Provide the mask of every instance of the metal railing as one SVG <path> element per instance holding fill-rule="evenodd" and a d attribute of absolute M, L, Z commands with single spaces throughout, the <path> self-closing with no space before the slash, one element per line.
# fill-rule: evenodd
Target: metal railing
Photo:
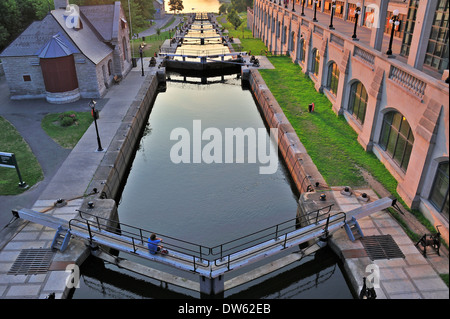
<path fill-rule="evenodd" d="M 80 214 L 80 218 L 74 218 L 69 221 L 69 229 L 77 228 L 88 232 L 90 241 L 94 240 L 94 236 L 103 236 L 117 242 L 130 246 L 135 253 L 137 250 L 148 251 L 147 243 L 148 239 L 153 232 L 148 230 L 94 215 L 89 213 L 78 210 Z M 209 261 L 204 257 L 210 255 L 210 248 L 187 241 L 157 233 L 164 239 L 163 246 L 175 253 L 171 255 L 175 259 L 185 262 L 190 262 L 183 256 L 188 255 L 195 268 L 198 266 L 198 260 L 202 261 L 203 266 L 209 266 Z M 118 236 L 110 235 L 112 233 Z M 115 223 L 116 226 L 110 225 Z"/>
<path fill-rule="evenodd" d="M 278 247 L 281 249 L 289 248 L 289 243 L 305 238 L 314 233 L 320 232 L 327 237 L 330 217 L 334 217 L 332 223 L 344 223 L 346 218 L 345 213 L 338 213 L 330 215 L 332 204 L 302 216 L 274 225 L 244 236 L 216 246 L 211 249 L 211 256 L 217 256 L 213 264 L 218 267 L 226 264 L 229 270 L 232 263 L 237 263 L 248 258 Z M 326 221 L 324 226 L 320 221 Z M 302 233 L 301 229 L 307 229 Z M 305 226 L 310 226 L 308 230 Z"/>
<path fill-rule="evenodd" d="M 213 261 L 209 256 L 220 259 L 227 255 L 239 252 L 267 241 L 271 239 L 276 239 L 281 236 L 285 236 L 285 241 L 290 238 L 288 234 L 303 227 L 313 224 L 317 224 L 324 219 L 329 218 L 331 209 L 333 205 L 328 205 L 317 210 L 296 218 L 291 219 L 224 243 L 213 247 L 209 247 L 173 237 L 163 234 L 158 233 L 158 235 L 164 238 L 164 244 L 169 250 L 204 260 Z M 152 231 L 118 222 L 79 210 L 80 217 L 69 220 L 69 229 L 79 228 L 87 231 L 91 240 L 97 235 L 101 234 L 107 237 L 104 232 L 116 234 L 119 236 L 112 236 L 114 240 L 131 246 L 134 252 L 140 249 L 147 249 L 147 241 L 152 233 Z M 343 217 L 345 221 L 345 213 Z"/>
<path fill-rule="evenodd" d="M 345 213 L 337 213 L 330 215 L 332 204 L 296 218 L 285 221 L 213 247 L 208 247 L 158 233 L 164 239 L 163 246 L 170 251 L 170 258 L 190 266 L 194 272 L 200 269 L 212 271 L 212 267 L 225 267 L 229 270 L 233 268 L 232 266 L 245 260 L 261 256 L 267 251 L 276 250 L 282 250 L 290 247 L 303 238 L 308 238 L 312 235 L 318 238 L 320 234 L 327 236 L 329 226 L 345 222 L 346 217 Z M 139 251 L 141 256 L 148 252 L 147 241 L 152 232 L 148 230 L 96 216 L 79 210 L 80 216 L 69 221 L 69 229 L 76 229 L 81 230 L 88 234 L 87 238 L 91 243 L 102 238 L 107 238 L 106 242 L 111 242 L 111 247 L 114 247 L 114 243 L 123 247 L 129 247 L 128 252 L 133 253 Z"/>

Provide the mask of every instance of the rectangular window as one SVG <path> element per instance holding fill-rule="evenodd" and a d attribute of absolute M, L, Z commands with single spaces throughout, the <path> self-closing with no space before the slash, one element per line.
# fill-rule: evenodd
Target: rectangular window
<path fill-rule="evenodd" d="M 404 33 L 401 49 L 401 53 L 399 53 L 403 56 L 409 56 L 409 53 L 412 37 L 414 30 L 416 15 L 419 3 L 419 0 L 411 0 L 409 5 L 407 17 L 406 17 Z"/>
<path fill-rule="evenodd" d="M 438 2 L 434 17 L 431 31 L 427 48 L 426 56 L 424 62 L 424 64 L 442 72 L 444 69 L 448 68 L 448 27 L 449 5 L 449 0 L 442 0 Z"/>
<path fill-rule="evenodd" d="M 23 75 L 23 79 L 26 83 L 27 82 L 31 81 L 31 76 L 29 75 Z"/>
<path fill-rule="evenodd" d="M 439 211 L 443 211 L 447 210 L 446 212 L 448 218 L 448 203 L 449 181 L 449 167 L 448 162 L 444 162 L 439 164 L 434 183 L 433 184 L 431 193 L 430 200 L 433 204 Z"/>

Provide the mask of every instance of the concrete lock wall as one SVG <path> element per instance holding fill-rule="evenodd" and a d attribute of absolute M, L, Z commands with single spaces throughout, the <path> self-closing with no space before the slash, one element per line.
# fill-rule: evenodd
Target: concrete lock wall
<path fill-rule="evenodd" d="M 327 184 L 303 146 L 294 129 L 284 114 L 284 113 L 257 70 L 249 70 L 249 74 L 248 79 L 251 90 L 255 97 L 269 127 L 278 129 L 278 145 L 279 151 L 288 169 L 299 194 L 309 191 L 319 189 L 323 190 L 328 188 Z"/>
<path fill-rule="evenodd" d="M 96 187 L 102 198 L 116 198 L 120 191 L 123 180 L 127 173 L 132 159 L 134 158 L 135 148 L 140 139 L 143 129 L 147 123 L 148 116 L 153 104 L 153 102 L 158 92 L 158 86 L 159 82 L 157 76 L 153 75 L 148 75 L 144 81 L 135 99 L 131 104 L 126 114 L 109 147 L 88 188 L 89 192 Z"/>

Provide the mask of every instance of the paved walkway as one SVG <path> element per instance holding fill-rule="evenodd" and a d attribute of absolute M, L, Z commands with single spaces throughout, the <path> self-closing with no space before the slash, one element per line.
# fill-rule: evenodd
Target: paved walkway
<path fill-rule="evenodd" d="M 440 277 L 440 273 L 449 273 L 449 259 L 445 251 L 441 251 L 441 257 L 429 247 L 427 251 L 427 258 L 424 257 L 400 226 L 387 211 L 382 211 L 361 219 L 359 223 L 364 236 L 385 235 L 391 235 L 397 245 L 405 256 L 404 258 L 370 260 L 361 240 L 350 241 L 344 229 L 334 233 L 330 244 L 338 249 L 334 249 L 344 262 L 344 266 L 354 289 L 359 294 L 363 284 L 363 277 L 374 278 L 375 288 L 378 299 L 449 299 L 449 289 Z M 336 202 L 340 207 L 342 211 L 346 212 L 364 205 L 354 194 L 360 194 L 364 192 L 372 199 L 378 198 L 372 189 L 362 189 L 354 190 L 351 196 L 341 194 L 342 187 L 332 187 L 332 193 Z"/>
<path fill-rule="evenodd" d="M 142 37 L 149 36 L 155 34 L 157 34 L 157 30 L 158 28 L 162 32 L 173 29 L 182 21 L 183 21 L 183 15 L 175 15 L 175 20 L 167 27 L 163 29 L 161 29 L 164 26 L 173 18 L 173 14 L 166 13 L 164 19 L 154 20 L 154 24 L 149 28 L 147 30 L 143 31 L 138 34 L 138 37 Z"/>
<path fill-rule="evenodd" d="M 39 162 L 43 171 L 44 179 L 22 194 L 14 196 L 0 196 L 0 230 L 5 227 L 11 219 L 11 209 L 17 206 L 26 208 L 30 208 L 39 197 L 42 191 L 47 187 L 48 183 L 72 150 L 63 148 L 49 137 L 41 127 L 41 121 L 46 114 L 68 111 L 90 111 L 89 103 L 90 99 L 83 99 L 70 103 L 57 105 L 48 103 L 45 99 L 27 100 L 11 100 L 9 97 L 9 89 L 4 76 L 0 76 L 0 115 L 11 123 L 17 130 L 28 144 Z M 108 100 L 107 98 L 99 99 L 96 107 L 101 110 L 103 106 Z M 0 151 L 7 151 L 0 148 Z"/>
<path fill-rule="evenodd" d="M 17 206 L 28 208 L 38 211 L 46 211 L 57 199 L 62 198 L 67 200 L 68 204 L 64 207 L 52 209 L 45 213 L 68 220 L 75 216 L 83 201 L 79 197 L 89 190 L 87 188 L 93 176 L 123 119 L 145 78 L 141 76 L 141 70 L 135 67 L 121 83 L 110 88 L 104 99 L 105 103 L 100 113 L 100 117 L 97 122 L 102 145 L 105 151 L 97 152 L 97 142 L 94 124 L 91 125 L 75 147 L 69 154 L 63 157 L 58 169 L 54 168 L 36 195 L 29 198 L 25 202 L 12 200 L 6 203 L 1 202 L 1 212 L 11 218 L 11 209 Z M 65 289 L 65 283 L 70 273 L 65 272 L 66 266 L 77 262 L 79 251 L 84 249 L 73 240 L 64 254 L 57 252 L 47 273 L 36 275 L 12 275 L 7 273 L 23 249 L 38 248 L 50 248 L 55 231 L 37 224 L 16 220 L 0 232 L 0 298 L 45 298 L 49 293 L 56 292 L 56 298 L 61 298 Z M 26 101 L 29 105 L 66 108 L 68 106 L 50 106 L 47 102 L 35 101 Z M 51 152 L 37 159 L 44 161 L 53 157 Z M 38 199 L 31 203 L 37 196 Z M 33 145 L 39 147 L 39 143 Z"/>

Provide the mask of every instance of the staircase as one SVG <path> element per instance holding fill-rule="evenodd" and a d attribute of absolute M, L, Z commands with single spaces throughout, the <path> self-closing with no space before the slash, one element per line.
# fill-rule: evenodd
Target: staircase
<path fill-rule="evenodd" d="M 352 242 L 356 240 L 357 239 L 364 237 L 363 233 L 355 217 L 353 215 L 352 219 L 344 224 L 344 228 L 349 238 Z"/>
<path fill-rule="evenodd" d="M 52 249 L 60 250 L 62 253 L 67 247 L 71 237 L 71 233 L 69 229 L 61 226 L 59 226 L 57 230 L 51 245 Z"/>

